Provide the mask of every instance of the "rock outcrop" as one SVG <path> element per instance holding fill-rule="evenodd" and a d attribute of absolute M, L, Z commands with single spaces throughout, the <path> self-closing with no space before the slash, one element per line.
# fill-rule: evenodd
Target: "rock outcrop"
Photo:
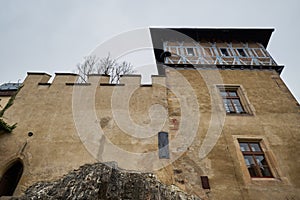
<path fill-rule="evenodd" d="M 126 199 L 141 200 L 155 199 L 163 200 L 161 199 L 172 200 L 170 199 L 179 200 L 200 200 L 199 198 L 185 193 L 175 186 L 167 186 L 158 181 L 152 173 L 143 173 L 124 170 L 117 167 L 115 163 L 97 163 L 93 164 L 87 164 L 67 174 L 59 180 L 51 182 L 38 182 L 27 189 L 23 197 L 16 198 L 12 198 L 21 200 L 26 199 L 30 199 L 34 200 L 39 199 L 98 199 L 124 200 Z"/>

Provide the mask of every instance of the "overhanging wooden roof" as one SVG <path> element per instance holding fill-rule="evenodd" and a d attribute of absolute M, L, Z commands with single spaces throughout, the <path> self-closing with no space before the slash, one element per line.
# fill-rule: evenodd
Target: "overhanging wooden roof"
<path fill-rule="evenodd" d="M 204 40 L 202 39 L 211 40 L 234 41 L 249 42 L 251 41 L 260 43 L 266 48 L 268 44 L 274 28 L 150 28 L 152 40 L 155 47 L 156 42 L 163 40 L 177 39 L 182 34 L 191 38 L 197 41 Z"/>

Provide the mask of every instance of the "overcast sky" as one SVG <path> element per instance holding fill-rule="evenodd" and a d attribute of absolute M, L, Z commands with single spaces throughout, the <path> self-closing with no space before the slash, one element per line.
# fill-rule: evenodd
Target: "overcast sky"
<path fill-rule="evenodd" d="M 298 100 L 300 100 L 300 68 L 298 63 L 300 42 L 300 22 L 300 1 L 296 0 L 253 0 L 249 1 L 235 0 L 186 0 L 182 1 L 168 0 L 152 0 L 146 1 L 136 0 L 35 0 L 0 0 L 0 83 L 23 81 L 27 71 L 44 71 L 52 74 L 59 71 L 74 71 L 77 63 L 81 61 L 83 56 L 88 55 L 97 45 L 122 32 L 142 27 L 157 26 L 230 27 L 274 27 L 275 29 L 268 47 L 269 51 L 278 64 L 284 64 L 285 68 L 281 76 Z"/>

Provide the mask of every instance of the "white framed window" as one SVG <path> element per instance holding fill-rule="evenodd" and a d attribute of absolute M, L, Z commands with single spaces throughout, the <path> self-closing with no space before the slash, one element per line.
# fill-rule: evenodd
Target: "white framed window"
<path fill-rule="evenodd" d="M 237 48 L 237 51 L 240 57 L 248 57 L 244 49 L 242 48 Z"/>
<path fill-rule="evenodd" d="M 229 57 L 230 56 L 229 52 L 227 48 L 220 48 L 221 56 L 225 57 Z"/>
<path fill-rule="evenodd" d="M 187 55 L 190 56 L 195 56 L 194 48 L 188 47 L 187 46 L 186 51 Z"/>

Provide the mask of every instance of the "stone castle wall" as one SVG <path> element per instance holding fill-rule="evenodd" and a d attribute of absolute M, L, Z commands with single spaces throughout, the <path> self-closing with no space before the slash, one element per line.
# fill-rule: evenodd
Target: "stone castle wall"
<path fill-rule="evenodd" d="M 122 77 L 120 84 L 109 84 L 109 77 L 93 75 L 89 77 L 89 84 L 76 84 L 77 75 L 57 73 L 52 83 L 47 83 L 51 76 L 41 73 L 29 73 L 21 89 L 17 95 L 13 106 L 6 111 L 5 117 L 9 123 L 19 123 L 12 134 L 0 134 L 0 178 L 13 160 L 20 158 L 24 164 L 24 171 L 14 195 L 20 195 L 31 185 L 39 181 L 49 181 L 54 180 L 86 163 L 116 161 L 120 167 L 129 170 L 154 172 L 163 183 L 176 185 L 188 193 L 196 195 L 204 199 L 276 199 L 293 199 L 300 195 L 299 186 L 299 160 L 295 157 L 299 149 L 299 123 L 300 118 L 299 107 L 277 73 L 271 70 L 188 70 L 183 68 L 178 70 L 166 69 L 166 77 L 152 76 L 152 85 L 140 85 L 140 76 L 133 75 Z M 239 138 L 262 140 L 264 150 L 275 178 L 250 178 L 238 145 Z M 241 87 L 251 113 L 247 115 L 226 115 L 217 86 L 226 84 Z M 170 159 L 159 159 L 157 134 L 161 131 L 169 132 L 169 143 Z M 203 189 L 200 176 L 208 176 L 211 189 Z M 27 136 L 29 132 L 33 133 L 32 137 Z"/>

